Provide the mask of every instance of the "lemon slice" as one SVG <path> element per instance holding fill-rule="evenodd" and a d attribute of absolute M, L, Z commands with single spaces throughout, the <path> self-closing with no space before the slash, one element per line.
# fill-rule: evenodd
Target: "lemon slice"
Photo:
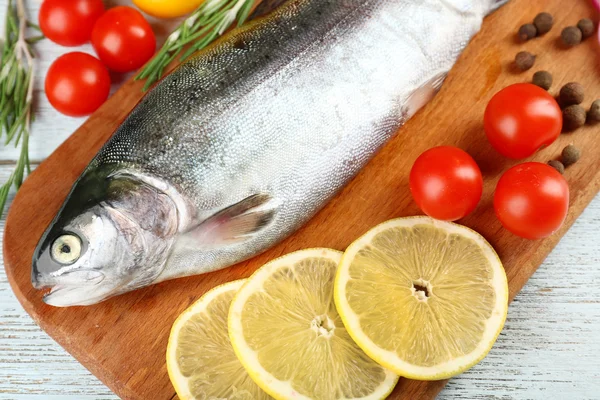
<path fill-rule="evenodd" d="M 483 359 L 495 342 L 505 322 L 508 304 L 508 291 L 506 275 L 498 256 L 488 242 L 479 234 L 463 226 L 426 217 L 412 217 L 388 221 L 374 228 L 349 246 L 338 269 L 335 285 L 335 302 L 342 319 L 350 335 L 370 357 L 401 376 L 422 380 L 435 380 L 448 378 L 464 371 Z"/>
<path fill-rule="evenodd" d="M 391 392 L 397 381 L 397 376 L 374 362 L 353 342 L 343 325 L 335 308 L 333 297 L 333 287 L 336 270 L 342 253 L 327 249 L 310 249 L 289 254 L 267 264 L 258 270 L 239 291 L 232 302 L 229 317 L 229 333 L 233 347 L 238 357 L 254 381 L 265 391 L 277 399 L 383 399 Z"/>
<path fill-rule="evenodd" d="M 233 352 L 227 332 L 227 317 L 230 304 L 235 294 L 245 281 L 239 280 L 212 289 L 180 315 L 172 327 L 167 350 L 167 367 L 170 379 L 178 395 L 181 400 L 198 399 L 234 399 L 238 400 L 271 399 L 250 378 Z"/>

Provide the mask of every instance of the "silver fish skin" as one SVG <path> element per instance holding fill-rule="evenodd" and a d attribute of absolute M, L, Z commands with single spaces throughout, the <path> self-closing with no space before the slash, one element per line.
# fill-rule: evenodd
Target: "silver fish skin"
<path fill-rule="evenodd" d="M 88 305 L 156 282 L 218 270 L 257 255 L 294 232 L 336 194 L 437 90 L 464 47 L 480 27 L 483 17 L 501 3 L 495 0 L 290 0 L 274 13 L 231 32 L 171 73 L 143 98 L 85 170 L 38 244 L 32 264 L 32 283 L 37 289 L 52 288 L 43 301 L 54 306 Z"/>

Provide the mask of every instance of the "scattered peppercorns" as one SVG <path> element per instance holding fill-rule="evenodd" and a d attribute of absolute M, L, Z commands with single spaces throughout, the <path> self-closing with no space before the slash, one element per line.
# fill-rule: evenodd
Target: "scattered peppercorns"
<path fill-rule="evenodd" d="M 563 127 L 565 131 L 573 131 L 579 128 L 585 124 L 586 118 L 586 112 L 584 108 L 579 105 L 570 105 L 563 110 Z"/>
<path fill-rule="evenodd" d="M 537 35 L 543 35 L 549 31 L 550 31 L 553 25 L 553 19 L 552 15 L 546 12 L 542 12 L 537 15 L 534 19 L 533 23 L 537 30 Z"/>
<path fill-rule="evenodd" d="M 585 39 L 592 36 L 595 30 L 594 22 L 590 19 L 588 18 L 584 18 L 579 21 L 577 25 L 578 29 L 581 31 L 582 35 L 582 39 Z"/>
<path fill-rule="evenodd" d="M 585 95 L 583 86 L 576 82 L 570 82 L 562 87 L 557 99 L 563 108 L 563 131 L 572 131 L 582 126 L 587 122 L 592 123 L 600 122 L 600 99 L 594 101 L 587 112 L 580 104 L 583 102 Z M 551 30 L 554 21 L 551 14 L 542 11 L 535 18 L 532 25 L 530 22 L 519 27 L 518 36 L 521 41 L 527 41 L 537 36 L 543 35 Z M 563 29 L 560 37 L 566 46 L 574 46 L 595 33 L 595 23 L 587 17 L 579 21 L 576 26 L 570 26 Z M 581 151 L 573 145 L 568 145 L 562 151 L 561 160 L 550 160 L 547 164 L 561 174 L 565 173 L 565 168 L 577 162 L 581 156 Z M 525 71 L 533 67 L 537 56 L 525 51 L 521 51 L 515 57 L 515 64 L 519 70 Z M 533 84 L 548 91 L 553 84 L 553 77 L 550 72 L 542 70 L 534 73 L 532 80 Z"/>
<path fill-rule="evenodd" d="M 576 104 L 581 104 L 584 99 L 584 89 L 582 85 L 576 82 L 570 82 L 565 85 L 561 88 L 559 96 L 560 104 L 564 107 Z"/>
<path fill-rule="evenodd" d="M 530 24 L 525 24 L 521 26 L 518 33 L 519 37 L 522 41 L 526 41 L 535 38 L 537 35 L 537 29 L 534 24 L 528 23 Z"/>
<path fill-rule="evenodd" d="M 583 35 L 581 30 L 577 27 L 573 26 L 570 26 L 563 29 L 561 33 L 561 37 L 564 44 L 571 47 L 577 45 L 582 42 Z"/>
<path fill-rule="evenodd" d="M 515 58 L 515 63 L 518 69 L 522 71 L 525 71 L 529 69 L 533 66 L 535 62 L 536 56 L 530 53 L 525 51 L 518 52 Z"/>
<path fill-rule="evenodd" d="M 600 122 L 600 100 L 595 100 L 591 105 L 591 106 L 587 114 L 587 122 L 592 123 L 596 123 Z"/>
<path fill-rule="evenodd" d="M 562 163 L 565 167 L 569 167 L 571 165 L 575 163 L 579 160 L 581 156 L 581 152 L 578 148 L 571 144 L 570 144 L 563 149 L 562 154 Z"/>
<path fill-rule="evenodd" d="M 553 80 L 553 78 L 551 74 L 547 71 L 538 71 L 534 73 L 532 81 L 533 84 L 547 90 L 551 87 Z"/>
<path fill-rule="evenodd" d="M 557 170 L 560 174 L 564 174 L 565 170 L 565 167 L 562 162 L 561 162 L 557 160 L 552 160 L 548 162 L 548 165 Z"/>

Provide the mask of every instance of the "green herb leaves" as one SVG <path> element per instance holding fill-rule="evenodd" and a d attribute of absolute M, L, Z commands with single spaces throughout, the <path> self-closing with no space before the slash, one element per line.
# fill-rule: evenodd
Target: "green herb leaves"
<path fill-rule="evenodd" d="M 245 22 L 256 0 L 206 0 L 200 7 L 177 28 L 167 39 L 165 43 L 154 58 L 148 63 L 136 77 L 136 80 L 147 79 L 143 90 L 147 90 L 162 77 L 167 67 L 184 49 L 186 50 L 181 57 L 181 60 L 185 60 L 195 52 L 207 46 L 220 36 L 236 21 L 239 26 Z"/>
<path fill-rule="evenodd" d="M 30 123 L 32 119 L 31 109 L 33 93 L 33 73 L 34 69 L 31 45 L 44 38 L 43 36 L 25 37 L 27 28 L 31 27 L 39 31 L 37 26 L 27 21 L 25 13 L 24 0 L 17 0 L 17 4 L 13 5 L 13 0 L 9 0 L 6 13 L 6 29 L 0 63 L 0 139 L 7 145 L 12 143 L 16 147 L 21 145 L 21 151 L 15 169 L 7 181 L 0 188 L 0 215 L 2 214 L 10 189 L 13 185 L 18 189 L 23 181 L 25 170 L 30 171 L 28 148 Z"/>

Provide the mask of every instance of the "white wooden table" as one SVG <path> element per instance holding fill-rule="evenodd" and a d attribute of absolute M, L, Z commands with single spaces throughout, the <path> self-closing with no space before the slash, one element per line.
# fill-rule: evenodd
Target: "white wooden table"
<path fill-rule="evenodd" d="M 505 329 L 488 357 L 473 369 L 452 380 L 440 396 L 441 399 L 600 399 L 600 195 L 588 208 L 511 305 Z M 23 310 L 11 291 L 3 268 L 0 268 L 0 399 L 23 400 L 55 400 L 116 399 L 117 397 L 41 330 Z M 35 166 L 48 155 L 82 123 L 84 119 L 75 119 L 61 116 L 50 107 L 42 91 L 44 75 L 53 59 L 67 50 L 46 41 L 36 47 L 39 53 L 36 98 L 36 120 L 33 126 L 30 148 L 32 161 Z M 12 170 L 18 152 L 0 145 L 0 181 L 4 182 Z M 8 0 L 0 0 L 0 32 L 3 32 L 5 9 Z M 29 0 L 30 15 L 36 21 L 39 1 Z M 0 232 L 4 231 L 4 218 L 0 222 Z M 161 33 L 168 32 L 169 28 L 163 26 Z M 82 49 L 91 53 L 91 48 L 87 46 Z"/>

